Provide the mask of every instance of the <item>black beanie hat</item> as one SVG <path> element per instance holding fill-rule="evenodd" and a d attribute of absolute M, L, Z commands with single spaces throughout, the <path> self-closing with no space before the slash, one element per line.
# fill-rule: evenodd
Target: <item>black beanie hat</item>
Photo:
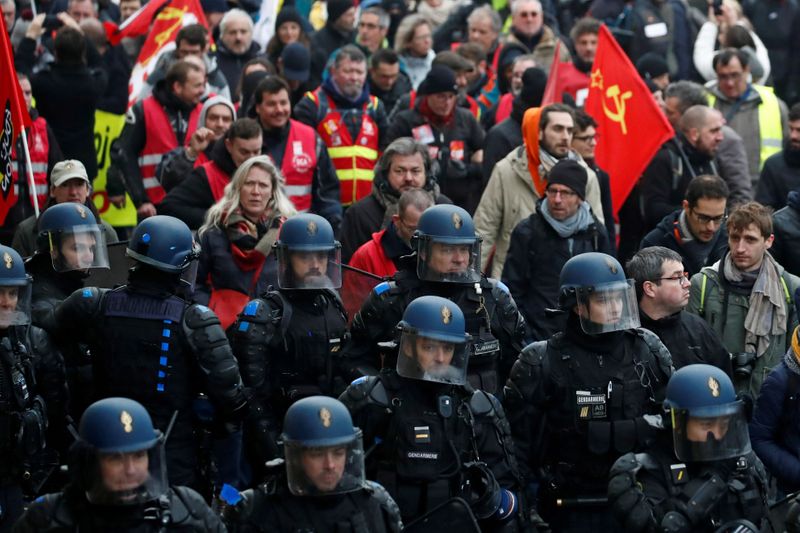
<path fill-rule="evenodd" d="M 522 77 L 522 88 L 518 97 L 527 108 L 534 107 L 540 107 L 547 82 L 547 75 L 544 70 L 538 67 L 532 67 L 525 70 Z"/>
<path fill-rule="evenodd" d="M 327 5 L 328 23 L 334 23 L 349 9 L 354 6 L 353 0 L 328 0 Z"/>
<path fill-rule="evenodd" d="M 455 75 L 452 69 L 444 65 L 433 65 L 423 81 L 419 85 L 417 93 L 421 96 L 446 92 L 458 93 L 458 88 L 456 84 Z"/>
<path fill-rule="evenodd" d="M 581 199 L 585 199 L 586 186 L 587 182 L 587 173 L 584 167 L 575 160 L 564 159 L 557 162 L 552 168 L 547 176 L 548 185 L 557 184 L 566 186 L 573 190 Z"/>
<path fill-rule="evenodd" d="M 646 80 L 658 77 L 669 72 L 669 68 L 666 60 L 661 56 L 653 52 L 649 52 L 642 55 L 636 63 L 636 68 L 641 77 Z"/>
<path fill-rule="evenodd" d="M 302 20 L 300 15 L 293 6 L 286 6 L 279 12 L 276 18 L 275 28 L 276 30 L 283 24 L 287 22 L 294 22 L 302 27 Z"/>

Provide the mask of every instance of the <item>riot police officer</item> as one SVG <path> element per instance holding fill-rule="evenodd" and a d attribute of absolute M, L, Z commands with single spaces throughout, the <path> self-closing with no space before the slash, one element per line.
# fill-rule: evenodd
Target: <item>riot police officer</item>
<path fill-rule="evenodd" d="M 85 341 L 91 348 L 94 393 L 99 398 L 121 395 L 135 399 L 147 408 L 157 427 L 167 429 L 175 413 L 174 426 L 165 445 L 171 483 L 201 488 L 197 473 L 199 463 L 194 432 L 197 427 L 193 407 L 200 393 L 206 394 L 215 410 L 215 418 L 223 425 L 236 423 L 245 415 L 246 401 L 237 363 L 216 315 L 206 307 L 189 303 L 180 297 L 186 281 L 181 276 L 192 264 L 198 253 L 191 232 L 184 222 L 172 217 L 156 216 L 145 219 L 135 229 L 125 253 L 136 262 L 129 272 L 128 283 L 116 289 L 85 288 L 75 292 L 60 305 L 55 315 L 59 339 Z"/>
<path fill-rule="evenodd" d="M 168 485 L 164 453 L 164 436 L 154 428 L 147 410 L 139 403 L 126 398 L 113 397 L 101 400 L 88 407 L 80 421 L 79 437 L 71 450 L 71 480 L 62 493 L 49 494 L 37 499 L 14 527 L 15 533 L 54 531 L 63 532 L 115 531 L 120 533 L 177 531 L 186 532 L 221 532 L 226 531 L 219 518 L 205 503 L 198 493 L 188 488 Z"/>
<path fill-rule="evenodd" d="M 426 210 L 419 219 L 417 230 L 412 238 L 412 248 L 415 252 L 395 276 L 394 281 L 380 283 L 373 290 L 354 319 L 351 328 L 352 339 L 345 351 L 345 357 L 354 373 L 374 374 L 381 365 L 377 343 L 391 341 L 394 328 L 407 305 L 417 297 L 430 294 L 451 299 L 460 307 L 466 318 L 466 329 L 473 339 L 473 352 L 470 358 L 468 373 L 470 384 L 493 394 L 499 393 L 510 368 L 523 346 L 524 321 L 506 287 L 502 283 L 482 275 L 480 269 L 480 237 L 476 235 L 472 218 L 464 209 L 453 205 L 436 205 Z M 389 368 L 394 364 L 390 358 L 384 362 Z"/>
<path fill-rule="evenodd" d="M 696 364 L 678 369 L 669 381 L 663 408 L 672 415 L 672 444 L 659 442 L 645 453 L 624 455 L 612 466 L 608 494 L 613 512 L 626 531 L 634 532 L 659 530 L 674 532 L 729 531 L 750 532 L 775 530 L 768 520 L 767 491 L 768 484 L 766 470 L 751 448 L 744 402 L 739 399 L 729 376 L 719 368 L 704 364 Z"/>
<path fill-rule="evenodd" d="M 341 248 L 328 221 L 315 214 L 301 214 L 284 221 L 275 245 L 278 264 L 278 290 L 270 290 L 257 299 L 249 302 L 230 330 L 234 352 L 241 366 L 245 386 L 251 391 L 251 404 L 245 436 L 249 454 L 257 476 L 263 474 L 263 464 L 277 455 L 272 436 L 280 432 L 280 422 L 289 406 L 301 398 L 316 395 L 338 395 L 345 389 L 347 381 L 343 379 L 339 360 L 347 326 L 347 319 L 341 299 L 336 291 L 341 285 Z"/>
<path fill-rule="evenodd" d="M 399 350 L 395 369 L 384 368 L 377 376 L 362 377 L 353 382 L 340 399 L 350 410 L 356 423 L 364 432 L 365 440 L 369 445 L 367 468 L 368 477 L 384 486 L 399 505 L 404 522 L 413 520 L 453 497 L 462 497 L 470 503 L 484 530 L 497 531 L 513 526 L 519 504 L 515 492 L 518 488 L 518 475 L 508 422 L 500 402 L 491 394 L 467 386 L 467 365 L 471 350 L 471 338 L 465 331 L 465 316 L 455 302 L 436 296 L 423 296 L 410 303 L 397 327 Z"/>
<path fill-rule="evenodd" d="M 40 217 L 38 223 L 39 231 L 34 255 L 27 261 L 26 268 L 34 278 L 31 311 L 33 324 L 52 333 L 55 329 L 55 308 L 74 291 L 83 288 L 91 269 L 109 268 L 104 229 L 97 222 L 91 210 L 81 204 L 67 202 L 51 206 Z M 91 383 L 91 358 L 87 345 L 68 340 L 59 344 L 59 348 L 64 357 L 71 396 L 70 401 L 70 414 L 77 420 L 85 408 L 92 402 Z"/>
<path fill-rule="evenodd" d="M 276 473 L 265 483 L 234 497 L 240 499 L 227 522 L 231 531 L 244 532 L 278 532 L 313 531 L 317 533 L 369 532 L 373 533 L 398 532 L 402 529 L 399 509 L 384 488 L 376 483 L 365 480 L 363 447 L 361 430 L 353 426 L 350 414 L 344 405 L 336 399 L 314 395 L 297 401 L 287 410 L 281 438 L 284 444 L 285 460 L 274 461 L 272 467 Z"/>
<path fill-rule="evenodd" d="M 565 263 L 560 274 L 559 308 L 569 313 L 565 330 L 544 341 L 533 342 L 523 350 L 513 368 L 506 388 L 504 401 L 520 456 L 520 463 L 528 481 L 539 483 L 538 513 L 558 531 L 610 531 L 615 527 L 607 509 L 606 495 L 608 472 L 615 459 L 624 453 L 641 450 L 650 445 L 662 426 L 660 401 L 672 370 L 670 354 L 654 334 L 640 327 L 633 280 L 627 280 L 618 261 L 607 254 L 590 252 L 575 256 Z"/>
<path fill-rule="evenodd" d="M 64 406 L 66 402 L 65 376 L 61 354 L 50 344 L 47 334 L 42 330 L 30 325 L 31 278 L 26 273 L 22 259 L 16 251 L 9 247 L 0 245 L 0 458 L 0 531 L 10 531 L 11 526 L 23 511 L 23 481 L 27 492 L 35 492 L 48 472 L 39 469 L 50 454 L 45 448 L 46 436 L 60 437 L 64 426 Z M 57 465 L 57 457 L 53 457 L 52 462 Z"/>

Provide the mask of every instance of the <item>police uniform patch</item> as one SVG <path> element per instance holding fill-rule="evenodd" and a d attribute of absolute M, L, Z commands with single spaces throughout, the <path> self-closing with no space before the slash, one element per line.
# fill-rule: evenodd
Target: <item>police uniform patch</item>
<path fill-rule="evenodd" d="M 328 428 L 332 425 L 332 413 L 326 408 L 324 407 L 319 410 L 319 417 L 322 422 L 323 427 Z"/>
<path fill-rule="evenodd" d="M 414 434 L 414 443 L 431 443 L 430 426 L 413 426 Z"/>
<path fill-rule="evenodd" d="M 688 482 L 689 478 L 687 468 L 685 464 L 681 463 L 682 464 L 674 464 L 670 465 L 670 470 L 673 484 L 678 485 L 684 484 Z"/>
<path fill-rule="evenodd" d="M 4 252 L 3 259 L 5 266 L 7 269 L 11 269 L 13 266 L 13 259 L 11 255 L 7 252 Z"/>
<path fill-rule="evenodd" d="M 452 319 L 452 313 L 448 307 L 444 305 L 441 309 L 442 322 L 445 324 L 449 324 Z"/>
<path fill-rule="evenodd" d="M 720 397 L 720 386 L 718 381 L 714 377 L 709 377 L 707 383 L 713 397 Z"/>
<path fill-rule="evenodd" d="M 120 421 L 123 427 L 124 433 L 131 433 L 133 430 L 133 419 L 131 415 L 127 411 L 123 410 L 120 415 Z"/>
<path fill-rule="evenodd" d="M 595 393 L 588 391 L 579 391 L 576 391 L 576 403 L 578 418 L 582 420 L 602 419 L 607 417 L 607 396 L 603 393 Z"/>

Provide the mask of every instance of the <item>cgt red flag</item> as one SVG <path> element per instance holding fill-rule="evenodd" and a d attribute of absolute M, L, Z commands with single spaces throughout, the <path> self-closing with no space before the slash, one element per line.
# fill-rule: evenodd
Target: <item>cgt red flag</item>
<path fill-rule="evenodd" d="M 104 27 L 106 31 L 107 37 L 111 45 L 115 46 L 119 44 L 123 38 L 140 36 L 147 33 L 156 14 L 170 0 L 151 0 L 140 8 L 118 26 L 112 22 L 104 22 Z"/>
<path fill-rule="evenodd" d="M 592 67 L 590 87 L 585 109 L 598 123 L 599 138 L 596 153 L 596 163 L 610 174 L 613 209 L 616 214 L 648 164 L 661 145 L 674 135 L 674 131 L 643 81 L 628 58 L 605 25 L 600 28 L 596 57 Z"/>
<path fill-rule="evenodd" d="M 0 21 L 0 112 L 2 112 L 2 130 L 0 137 L 0 225 L 4 222 L 10 208 L 16 204 L 17 198 L 14 189 L 11 161 L 13 147 L 22 130 L 32 124 L 21 90 L 16 73 L 13 60 L 13 54 L 4 22 Z M 20 187 L 24 182 L 24 177 L 20 177 Z"/>

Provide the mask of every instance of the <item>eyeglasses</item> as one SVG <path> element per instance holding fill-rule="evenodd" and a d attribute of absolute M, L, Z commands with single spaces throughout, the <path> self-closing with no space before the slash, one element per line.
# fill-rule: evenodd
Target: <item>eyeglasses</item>
<path fill-rule="evenodd" d="M 573 140 L 575 140 L 583 142 L 596 143 L 598 140 L 600 136 L 599 134 L 593 134 L 595 135 L 577 136 L 573 136 Z"/>
<path fill-rule="evenodd" d="M 743 78 L 744 72 L 732 72 L 734 73 L 718 74 L 718 81 L 722 82 L 726 81 L 730 81 L 737 82 Z"/>
<path fill-rule="evenodd" d="M 710 223 L 715 225 L 719 225 L 727 220 L 727 214 L 720 215 L 716 216 L 711 216 L 697 213 L 692 209 L 691 210 L 692 213 L 701 224 L 706 225 Z"/>
<path fill-rule="evenodd" d="M 675 281 L 679 282 L 688 281 L 689 279 L 689 273 L 687 272 L 683 272 L 682 274 L 674 275 L 670 277 L 667 277 L 657 278 L 656 281 Z"/>
<path fill-rule="evenodd" d="M 358 27 L 370 30 L 375 30 L 381 28 L 380 24 L 364 22 L 359 22 Z"/>
<path fill-rule="evenodd" d="M 559 194 L 564 198 L 571 198 L 577 195 L 577 193 L 573 191 L 569 190 L 555 189 L 549 189 L 549 188 L 545 190 L 546 195 L 551 198 L 556 198 Z"/>

